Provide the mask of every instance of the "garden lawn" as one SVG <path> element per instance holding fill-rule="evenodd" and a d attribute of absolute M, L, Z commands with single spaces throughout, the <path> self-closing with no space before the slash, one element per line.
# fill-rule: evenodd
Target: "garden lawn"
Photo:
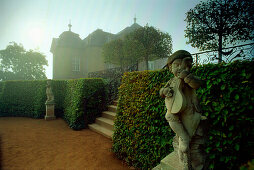
<path fill-rule="evenodd" d="M 111 151 L 112 141 L 88 129 L 86 129 L 79 131 L 74 131 L 68 127 L 68 125 L 61 119 L 46 121 L 42 119 L 37 119 L 14 117 L 0 117 L 0 169 L 80 169 L 117 169 L 115 170 L 124 169 L 131 169 L 121 161 L 117 159 Z"/>

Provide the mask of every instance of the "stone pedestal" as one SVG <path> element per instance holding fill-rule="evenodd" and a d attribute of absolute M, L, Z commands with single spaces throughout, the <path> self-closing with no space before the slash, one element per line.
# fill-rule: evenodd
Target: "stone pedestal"
<path fill-rule="evenodd" d="M 176 152 L 172 152 L 163 159 L 162 158 L 161 163 L 156 167 L 152 169 L 154 170 L 183 170 L 184 167 L 182 165 L 179 161 L 178 154 Z"/>
<path fill-rule="evenodd" d="M 46 111 L 45 120 L 52 120 L 56 119 L 54 112 L 54 109 L 55 103 L 52 102 L 52 103 L 47 102 L 45 103 L 46 107 Z"/>

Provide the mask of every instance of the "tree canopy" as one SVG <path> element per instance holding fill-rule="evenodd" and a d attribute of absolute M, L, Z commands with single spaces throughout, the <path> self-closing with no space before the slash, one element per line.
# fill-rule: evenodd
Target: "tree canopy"
<path fill-rule="evenodd" d="M 146 25 L 148 26 L 140 28 L 133 32 L 125 36 L 124 39 L 120 39 L 114 40 L 104 45 L 103 52 L 105 58 L 105 62 L 109 62 L 114 64 L 118 64 L 122 66 L 127 64 L 127 65 L 136 63 L 139 61 L 145 61 L 147 70 L 148 68 L 148 60 L 154 60 L 160 58 L 168 57 L 172 52 L 172 41 L 171 36 L 167 33 L 162 32 L 154 27 Z"/>
<path fill-rule="evenodd" d="M 185 36 L 189 39 L 187 43 L 193 45 L 191 46 L 196 47 L 202 51 L 207 50 L 218 50 L 219 58 L 218 58 L 220 63 L 222 60 L 222 48 L 229 44 L 233 44 L 239 43 L 239 41 L 243 42 L 249 40 L 253 40 L 254 36 L 254 18 L 253 16 L 254 12 L 253 8 L 254 4 L 254 0 L 240 0 L 242 1 L 234 0 L 208 0 L 208 1 L 197 4 L 194 8 L 189 10 L 186 14 L 187 15 L 185 21 L 187 22 L 187 26 L 185 32 Z"/>
<path fill-rule="evenodd" d="M 131 37 L 142 45 L 144 48 L 143 56 L 140 56 L 140 58 L 144 60 L 146 65 L 146 69 L 148 69 L 148 62 L 149 60 L 153 60 L 161 58 L 169 57 L 169 56 L 172 52 L 172 39 L 170 35 L 169 34 L 165 32 L 165 33 L 151 26 L 145 25 L 147 26 L 138 29 L 130 34 Z M 134 48 L 133 50 L 139 50 Z"/>
<path fill-rule="evenodd" d="M 0 80 L 29 80 L 42 79 L 46 79 L 45 70 L 44 66 L 48 66 L 48 61 L 46 60 L 46 56 L 39 52 L 31 50 L 27 51 L 26 51 L 22 45 L 23 44 L 18 44 L 14 42 L 11 42 L 4 50 L 0 50 Z"/>
<path fill-rule="evenodd" d="M 124 61 L 123 46 L 123 40 L 119 39 L 115 40 L 114 40 L 107 43 L 103 46 L 103 54 L 105 63 L 109 63 L 122 66 L 124 65 Z"/>

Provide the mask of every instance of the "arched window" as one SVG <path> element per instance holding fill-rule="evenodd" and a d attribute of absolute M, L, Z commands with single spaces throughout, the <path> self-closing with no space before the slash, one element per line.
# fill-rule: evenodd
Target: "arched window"
<path fill-rule="evenodd" d="M 76 72 L 80 71 L 80 57 L 76 56 L 75 55 L 72 59 L 72 71 L 76 71 Z"/>

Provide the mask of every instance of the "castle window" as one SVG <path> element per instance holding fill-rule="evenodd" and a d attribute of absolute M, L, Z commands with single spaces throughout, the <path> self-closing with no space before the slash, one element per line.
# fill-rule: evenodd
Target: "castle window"
<path fill-rule="evenodd" d="M 80 57 L 76 56 L 72 58 L 72 71 L 80 71 Z"/>
<path fill-rule="evenodd" d="M 154 70 L 154 61 L 148 61 L 148 70 Z"/>

